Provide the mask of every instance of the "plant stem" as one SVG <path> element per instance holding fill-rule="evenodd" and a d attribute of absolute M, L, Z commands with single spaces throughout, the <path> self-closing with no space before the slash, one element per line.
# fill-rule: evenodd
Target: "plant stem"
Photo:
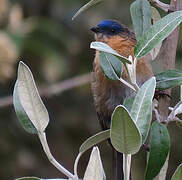
<path fill-rule="evenodd" d="M 74 174 L 77 179 L 78 179 L 77 169 L 78 165 L 78 163 L 82 154 L 83 153 L 79 153 L 75 160 L 74 167 Z"/>
<path fill-rule="evenodd" d="M 130 179 L 130 175 L 131 161 L 131 154 L 123 154 L 124 161 L 123 159 L 123 161 L 124 165 L 123 163 L 124 173 L 124 180 L 129 180 Z"/>
<path fill-rule="evenodd" d="M 56 168 L 69 178 L 73 179 L 76 177 L 66 169 L 60 164 L 57 162 L 51 153 L 48 145 L 45 132 L 38 132 L 38 135 L 42 145 L 43 149 L 49 160 Z"/>
<path fill-rule="evenodd" d="M 137 91 L 134 86 L 129 83 L 123 79 L 121 78 L 120 77 L 119 81 L 124 84 L 130 88 L 135 91 Z"/>

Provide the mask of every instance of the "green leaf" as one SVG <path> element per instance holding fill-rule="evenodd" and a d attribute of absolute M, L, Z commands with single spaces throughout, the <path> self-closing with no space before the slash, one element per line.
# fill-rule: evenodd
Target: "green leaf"
<path fill-rule="evenodd" d="M 151 7 L 151 12 L 152 24 L 156 23 L 157 21 L 161 19 L 160 13 L 159 12 L 155 7 Z M 150 52 L 151 60 L 154 60 L 156 58 L 160 51 L 161 45 L 162 47 L 162 43 L 163 42 L 159 43 L 154 47 L 156 48 L 153 48 Z"/>
<path fill-rule="evenodd" d="M 121 77 L 122 71 L 122 64 L 120 60 L 116 57 L 111 54 L 104 52 L 100 51 L 102 52 L 99 52 L 99 63 L 103 72 L 107 78 L 111 79 L 112 80 L 117 80 Z"/>
<path fill-rule="evenodd" d="M 18 72 L 18 84 L 17 86 L 19 99 L 24 110 L 28 116 L 35 128 L 39 131 L 43 132 L 47 126 L 49 121 L 49 116 L 47 110 L 44 105 L 40 97 L 34 81 L 33 76 L 29 68 L 22 62 L 19 63 Z"/>
<path fill-rule="evenodd" d="M 98 147 L 94 147 L 92 151 L 88 165 L 86 169 L 86 172 L 85 172 L 83 180 L 103 180 L 105 179 L 105 175 L 102 164 L 100 156 L 100 153 Z"/>
<path fill-rule="evenodd" d="M 142 143 L 144 143 L 147 137 L 149 131 L 150 125 L 152 118 L 152 102 L 155 90 L 156 82 L 155 77 L 153 77 L 147 81 L 142 85 L 137 94 L 133 103 L 132 107 L 131 112 L 130 112 L 133 119 L 137 125 L 142 136 Z"/>
<path fill-rule="evenodd" d="M 40 178 L 34 177 L 21 177 L 23 178 L 14 179 L 17 180 L 42 180 Z"/>
<path fill-rule="evenodd" d="M 107 130 L 100 132 L 92 136 L 85 141 L 81 146 L 79 150 L 80 153 L 83 153 L 95 145 L 109 138 L 110 136 L 110 130 Z"/>
<path fill-rule="evenodd" d="M 16 81 L 14 88 L 13 95 L 13 102 L 16 114 L 20 123 L 25 130 L 29 133 L 36 134 L 38 133 L 36 129 L 28 117 L 21 104 L 19 98 L 18 94 L 17 89 L 18 82 Z"/>
<path fill-rule="evenodd" d="M 115 109 L 112 115 L 111 128 L 111 132 L 110 139 L 111 137 L 111 142 L 115 149 L 119 152 L 121 152 L 125 154 L 134 154 L 138 152 L 142 144 L 141 139 L 142 141 L 140 133 L 135 123 L 132 119 L 129 113 L 125 107 L 121 105 L 118 105 Z"/>
<path fill-rule="evenodd" d="M 134 101 L 134 97 L 127 97 L 124 99 L 123 106 L 130 112 L 131 109 Z"/>
<path fill-rule="evenodd" d="M 168 167 L 169 159 L 169 154 L 171 153 L 168 153 L 168 155 L 164 164 L 160 171 L 160 172 L 157 177 L 158 177 L 159 180 L 166 180 L 166 176 Z"/>
<path fill-rule="evenodd" d="M 151 50 L 159 43 L 163 41 L 181 22 L 182 20 L 182 9 L 181 11 L 177 11 L 169 14 L 164 17 L 158 21 L 153 25 L 150 28 L 142 37 L 138 42 L 135 48 L 134 52 L 134 56 L 137 58 L 139 58 L 145 55 Z"/>
<path fill-rule="evenodd" d="M 72 18 L 73 21 L 78 15 L 79 15 L 83 12 L 85 11 L 92 6 L 102 1 L 103 0 L 92 0 L 90 1 L 79 9 Z"/>
<path fill-rule="evenodd" d="M 117 57 L 124 63 L 126 63 L 131 64 L 130 60 L 128 58 L 121 55 L 116 52 L 116 51 L 106 44 L 102 42 L 93 42 L 90 44 L 90 48 L 97 49 L 95 50 L 101 51 L 112 54 L 113 55 Z"/>
<path fill-rule="evenodd" d="M 181 72 L 177 70 L 169 70 L 162 72 L 156 75 L 155 75 L 157 83 L 156 85 L 156 89 L 160 90 L 164 90 L 178 86 L 182 84 L 182 72 Z"/>
<path fill-rule="evenodd" d="M 151 10 L 149 2 L 146 0 L 137 0 L 133 2 L 130 7 L 130 11 L 133 25 L 136 36 L 136 39 L 139 40 L 146 31 L 150 28 L 151 24 Z"/>
<path fill-rule="evenodd" d="M 181 180 L 182 178 L 182 164 L 180 164 L 173 175 L 171 180 Z"/>
<path fill-rule="evenodd" d="M 156 121 L 152 124 L 151 128 L 149 144 L 150 144 L 150 148 L 149 157 L 147 165 L 145 179 L 148 180 L 153 180 L 158 174 L 166 161 L 166 159 L 168 155 L 170 147 L 170 138 L 166 126 Z"/>

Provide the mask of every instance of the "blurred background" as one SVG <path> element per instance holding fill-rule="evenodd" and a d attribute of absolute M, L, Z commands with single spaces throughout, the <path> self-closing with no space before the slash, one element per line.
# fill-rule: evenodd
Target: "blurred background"
<path fill-rule="evenodd" d="M 44 178 L 58 178 L 65 177 L 61 173 L 50 164 L 45 155 L 40 144 L 37 136 L 26 133 L 20 126 L 12 105 L 12 94 L 15 81 L 18 62 L 22 60 L 30 67 L 40 91 L 43 96 L 43 100 L 49 112 L 50 118 L 50 122 L 46 131 L 49 145 L 52 152 L 56 159 L 72 172 L 73 170 L 73 164 L 78 152 L 78 150 L 83 141 L 100 130 L 93 104 L 88 73 L 92 71 L 92 62 L 94 58 L 94 50 L 89 48 L 90 42 L 94 40 L 93 35 L 89 29 L 103 19 L 115 19 L 132 28 L 129 7 L 132 1 L 123 1 L 119 0 L 111 1 L 107 0 L 91 8 L 82 14 L 73 21 L 71 19 L 78 9 L 88 1 L 79 0 L 0 0 L 0 117 L 1 121 L 0 126 L 0 180 L 12 180 L 19 177 L 28 176 L 34 176 Z M 171 154 L 170 158 L 168 179 L 182 160 L 182 145 L 181 141 L 182 133 L 182 129 L 178 128 L 175 124 L 170 124 L 169 129 L 171 137 Z M 134 156 L 134 160 L 132 166 L 134 180 L 139 180 L 143 179 L 146 155 L 144 151 L 142 151 Z M 111 169 L 111 154 L 109 145 L 102 142 L 99 146 L 107 178 L 110 179 Z M 177 55 L 177 68 L 182 70 L 182 32 L 181 30 Z M 79 174 L 82 178 L 87 163 L 90 152 L 87 152 L 81 159 L 79 166 Z M 179 88 L 173 90 L 173 104 L 179 100 Z"/>

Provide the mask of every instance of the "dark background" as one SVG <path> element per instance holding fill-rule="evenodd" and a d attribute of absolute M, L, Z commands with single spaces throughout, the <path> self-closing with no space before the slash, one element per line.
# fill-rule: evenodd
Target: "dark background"
<path fill-rule="evenodd" d="M 85 12 L 72 22 L 71 18 L 78 9 L 88 1 L 73 0 L 0 0 L 0 86 L 0 105 L 5 97 L 12 95 L 14 83 L 15 83 L 17 66 L 19 60 L 23 60 L 31 69 L 38 87 L 43 87 L 45 89 L 52 85 L 69 78 L 84 74 L 92 71 L 92 62 L 94 58 L 94 50 L 89 48 L 90 42 L 94 40 L 92 32 L 89 29 L 103 19 L 115 19 L 132 28 L 129 10 L 129 6 L 133 1 L 124 1 L 118 0 L 112 1 L 106 0 Z M 43 100 L 49 112 L 50 118 L 50 122 L 46 130 L 48 142 L 51 150 L 56 159 L 72 172 L 73 170 L 73 164 L 78 152 L 80 145 L 90 136 L 100 131 L 100 129 L 95 112 L 89 83 L 63 92 L 50 97 L 44 97 Z M 59 178 L 64 177 L 59 171 L 50 164 L 45 155 L 40 144 L 37 136 L 26 133 L 20 125 L 18 121 L 12 105 L 1 105 L 0 112 L 0 180 L 11 180 L 18 177 L 29 176 L 35 176 L 43 178 Z M 169 130 L 171 138 L 171 150 L 168 179 L 182 160 L 182 145 L 181 140 L 182 134 L 182 130 L 173 123 L 169 125 Z M 134 158 L 132 164 L 132 169 L 134 176 L 133 180 L 139 180 L 143 179 L 146 156 L 145 152 L 141 150 Z M 99 146 L 107 178 L 110 179 L 111 165 L 111 159 L 110 148 L 107 143 L 102 143 Z M 182 69 L 182 32 L 181 30 L 177 56 L 177 69 Z M 88 160 L 89 152 L 80 159 L 79 170 L 80 177 L 82 177 Z M 179 87 L 173 91 L 172 99 L 174 105 L 179 99 Z"/>

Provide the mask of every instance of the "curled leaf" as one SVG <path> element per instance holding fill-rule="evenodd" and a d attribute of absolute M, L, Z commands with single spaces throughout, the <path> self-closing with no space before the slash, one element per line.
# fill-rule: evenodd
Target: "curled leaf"
<path fill-rule="evenodd" d="M 34 81 L 33 76 L 29 68 L 22 62 L 19 63 L 18 72 L 18 81 L 17 87 L 19 99 L 24 110 L 34 126 L 37 130 L 43 132 L 47 126 L 49 121 L 49 116 L 47 110 L 44 105 L 40 97 Z"/>

